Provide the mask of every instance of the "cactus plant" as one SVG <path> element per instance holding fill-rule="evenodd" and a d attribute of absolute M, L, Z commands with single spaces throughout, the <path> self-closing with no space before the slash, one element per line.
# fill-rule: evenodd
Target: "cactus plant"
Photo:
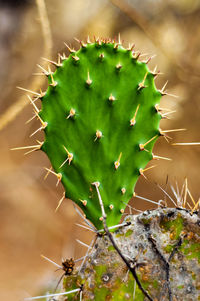
<path fill-rule="evenodd" d="M 40 149 L 44 151 L 50 159 L 53 170 L 46 169 L 57 176 L 57 183 L 62 182 L 65 192 L 58 206 L 65 197 L 71 199 L 80 206 L 88 220 L 92 222 L 96 229 L 96 242 L 89 254 L 85 256 L 86 261 L 78 272 L 73 273 L 74 261 L 70 259 L 70 272 L 61 266 L 67 276 L 64 282 L 64 292 L 59 294 L 50 294 L 49 297 L 60 295 L 57 300 L 62 300 L 63 296 L 69 300 L 93 300 L 126 300 L 134 296 L 135 300 L 177 300 L 173 298 L 191 300 L 191 288 L 194 297 L 198 298 L 199 285 L 198 281 L 199 267 L 198 257 L 199 239 L 199 218 L 196 211 L 198 203 L 193 207 L 191 217 L 183 205 L 182 210 L 161 208 L 151 212 L 143 213 L 137 216 L 128 216 L 124 224 L 119 229 L 109 236 L 108 226 L 116 227 L 119 222 L 130 199 L 134 194 L 134 188 L 138 177 L 153 166 L 146 168 L 149 160 L 163 158 L 152 154 L 153 146 L 160 135 L 165 135 L 165 131 L 160 130 L 159 125 L 162 115 L 159 106 L 161 96 L 165 94 L 164 89 L 158 90 L 155 85 L 154 80 L 156 72 L 151 72 L 147 66 L 148 61 L 142 62 L 138 60 L 140 54 L 134 51 L 134 47 L 124 48 L 119 41 L 96 39 L 94 43 L 88 42 L 80 42 L 81 46 L 78 51 L 69 48 L 70 54 L 68 58 L 64 55 L 59 57 L 55 72 L 43 70 L 48 77 L 49 84 L 46 93 L 36 94 L 41 100 L 42 106 L 40 111 L 31 99 L 35 113 L 41 123 L 41 127 L 32 134 L 33 135 L 40 130 L 44 130 L 45 136 L 44 142 L 34 146 L 32 151 Z M 122 266 L 117 252 L 127 265 Z M 178 258 L 183 258 L 184 263 L 180 268 Z M 182 267 L 192 274 L 188 278 Z M 174 276 L 178 282 L 177 287 L 172 281 Z M 100 235 L 103 227 L 106 232 Z M 42 296 L 27 299 L 40 299 Z M 152 260 L 157 264 L 152 266 Z M 188 282 L 184 286 L 183 281 Z M 126 255 L 129 259 L 124 260 Z"/>
<path fill-rule="evenodd" d="M 49 87 L 41 99 L 42 103 L 42 108 L 39 115 L 45 134 L 45 141 L 40 147 L 48 156 L 60 182 L 61 181 L 66 191 L 65 196 L 71 199 L 81 207 L 86 216 L 98 229 L 102 229 L 102 217 L 97 195 L 92 183 L 100 182 L 100 189 L 107 215 L 107 224 L 111 226 L 117 224 L 120 220 L 127 203 L 133 195 L 135 185 L 139 176 L 144 173 L 145 167 L 150 160 L 154 158 L 152 152 L 153 145 L 160 134 L 159 123 L 162 117 L 158 110 L 160 100 L 162 92 L 156 89 L 154 81 L 155 74 L 149 70 L 146 63 L 137 61 L 139 56 L 132 48 L 126 49 L 119 44 L 111 41 L 97 40 L 93 43 L 81 44 L 80 50 L 76 51 L 70 49 L 71 53 L 68 58 L 64 58 L 54 73 L 48 72 Z"/>

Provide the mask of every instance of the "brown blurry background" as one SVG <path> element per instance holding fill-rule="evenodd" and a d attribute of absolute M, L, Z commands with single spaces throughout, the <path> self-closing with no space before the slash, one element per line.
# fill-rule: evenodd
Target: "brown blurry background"
<path fill-rule="evenodd" d="M 21 300 L 25 297 L 42 293 L 50 287 L 56 285 L 60 272 L 54 272 L 55 267 L 41 258 L 41 253 L 61 264 L 61 257 L 72 257 L 77 258 L 84 255 L 86 248 L 76 243 L 76 237 L 89 244 L 93 234 L 76 226 L 74 222 L 80 222 L 80 218 L 75 211 L 71 202 L 65 200 L 58 212 L 54 212 L 63 191 L 62 187 L 55 188 L 56 179 L 51 175 L 44 181 L 44 166 L 51 167 L 47 157 L 40 151 L 24 157 L 23 151 L 9 151 L 13 147 L 35 144 L 35 138 L 29 136 L 38 126 L 37 120 L 25 125 L 26 121 L 32 116 L 33 111 L 22 91 L 15 88 L 19 86 L 38 91 L 40 87 L 44 89 L 46 84 L 43 78 L 32 74 L 40 71 L 36 64 L 46 64 L 40 60 L 45 55 L 52 59 L 57 59 L 57 52 L 67 51 L 62 42 L 66 42 L 77 49 L 79 45 L 72 38 L 86 39 L 86 35 L 117 38 L 119 31 L 126 47 L 130 43 L 136 43 L 136 50 L 151 55 L 158 55 L 148 64 L 152 70 L 156 64 L 163 74 L 156 79 L 157 88 L 161 88 L 168 79 L 167 91 L 180 97 L 176 98 L 168 96 L 163 97 L 161 106 L 177 111 L 170 115 L 170 119 L 161 123 L 162 129 L 187 128 L 186 132 L 172 133 L 173 142 L 185 142 L 200 141 L 200 0 L 50 0 L 46 0 L 48 19 L 46 19 L 42 0 L 8 0 L 0 0 L 0 154 L 0 300 Z M 140 179 L 136 187 L 136 193 L 154 200 L 164 199 L 163 192 L 155 185 L 155 181 L 164 187 L 167 175 L 169 176 L 169 188 L 177 182 L 180 188 L 187 176 L 190 190 L 196 201 L 199 197 L 199 180 L 200 146 L 170 146 L 163 137 L 159 139 L 154 150 L 154 154 L 170 157 L 174 161 L 156 161 L 158 167 L 146 173 L 148 180 Z M 135 199 L 130 204 L 139 209 L 153 208 L 149 204 Z M 43 25 L 41 23 L 39 12 L 43 14 Z M 49 18 L 51 34 L 48 25 Z M 51 49 L 51 37 L 53 45 Z M 36 137 L 42 137 L 41 133 Z"/>

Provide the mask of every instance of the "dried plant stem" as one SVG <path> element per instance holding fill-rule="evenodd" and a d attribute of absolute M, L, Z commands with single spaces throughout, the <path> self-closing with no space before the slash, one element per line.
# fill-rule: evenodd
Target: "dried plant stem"
<path fill-rule="evenodd" d="M 51 58 L 52 42 L 51 32 L 50 27 L 49 21 L 46 9 L 45 0 L 36 0 L 41 27 L 43 35 L 44 44 L 44 48 L 42 56 L 46 57 Z M 25 107 L 28 104 L 26 95 L 23 95 L 0 116 L 0 130 L 1 130 L 6 127 L 9 123 L 13 121 L 16 117 Z M 42 86 L 42 85 L 45 81 L 45 77 L 43 76 L 37 76 L 32 82 L 32 84 L 27 88 L 30 90 L 34 90 L 38 88 L 36 87 Z M 48 65 L 48 61 L 44 64 L 44 67 Z"/>
<path fill-rule="evenodd" d="M 111 242 L 113 246 L 117 252 L 128 268 L 132 274 L 138 286 L 138 287 L 142 292 L 148 299 L 148 300 L 153 301 L 153 300 L 149 295 L 146 290 L 142 287 L 142 285 L 139 280 L 135 270 L 135 266 L 130 262 L 127 259 L 122 253 L 118 247 L 111 233 L 108 228 L 106 221 L 107 216 L 106 215 L 102 199 L 98 188 L 99 184 L 100 183 L 96 182 L 92 184 L 95 186 L 97 193 L 102 213 L 103 220 L 103 224 L 104 230 Z"/>

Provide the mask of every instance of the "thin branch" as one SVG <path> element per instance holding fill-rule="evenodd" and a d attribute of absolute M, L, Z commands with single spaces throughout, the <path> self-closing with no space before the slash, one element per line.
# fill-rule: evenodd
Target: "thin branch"
<path fill-rule="evenodd" d="M 165 268 L 166 274 L 166 279 L 168 291 L 169 299 L 169 301 L 172 301 L 172 294 L 171 290 L 169 274 L 170 270 L 169 262 L 168 261 L 161 252 L 158 248 L 156 244 L 156 242 L 152 236 L 150 232 L 150 229 L 148 224 L 144 226 L 146 230 L 147 234 L 148 241 L 150 242 L 152 246 L 154 251 L 162 262 L 163 262 Z"/>
<path fill-rule="evenodd" d="M 148 299 L 148 300 L 153 301 L 153 300 L 142 286 L 135 271 L 135 267 L 132 266 L 132 265 L 121 252 L 116 243 L 111 233 L 108 228 L 106 221 L 107 217 L 105 211 L 102 199 L 98 188 L 100 184 L 99 182 L 93 182 L 95 183 L 91 183 L 95 186 L 97 193 L 98 197 L 103 219 L 103 224 L 105 232 L 109 238 L 113 246 L 117 252 L 128 268 L 132 274 L 139 288 L 142 292 Z"/>
<path fill-rule="evenodd" d="M 56 292 L 61 282 L 65 275 L 65 273 L 63 273 L 60 277 L 56 286 L 54 290 L 54 294 Z"/>

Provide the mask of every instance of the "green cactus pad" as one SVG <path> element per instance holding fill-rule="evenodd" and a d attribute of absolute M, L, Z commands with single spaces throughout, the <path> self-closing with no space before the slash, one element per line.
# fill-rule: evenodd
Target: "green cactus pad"
<path fill-rule="evenodd" d="M 130 49 L 126 49 L 116 43 L 101 41 L 85 44 L 76 52 L 71 53 L 69 57 L 64 59 L 55 72 L 49 75 L 49 86 L 45 94 L 42 98 L 42 108 L 40 114 L 41 119 L 45 122 L 45 140 L 41 149 L 47 154 L 56 173 L 60 175 L 61 181 L 66 191 L 65 195 L 80 206 L 89 220 L 99 229 L 103 228 L 100 207 L 95 188 L 91 183 L 100 182 L 99 188 L 107 215 L 107 221 L 108 227 L 117 224 L 120 220 L 127 203 L 133 195 L 135 185 L 138 178 L 149 161 L 153 158 L 152 151 L 153 145 L 160 134 L 159 127 L 161 116 L 155 106 L 159 104 L 162 93 L 156 89 L 154 82 L 154 75 L 144 62 L 139 62 L 135 53 Z"/>

